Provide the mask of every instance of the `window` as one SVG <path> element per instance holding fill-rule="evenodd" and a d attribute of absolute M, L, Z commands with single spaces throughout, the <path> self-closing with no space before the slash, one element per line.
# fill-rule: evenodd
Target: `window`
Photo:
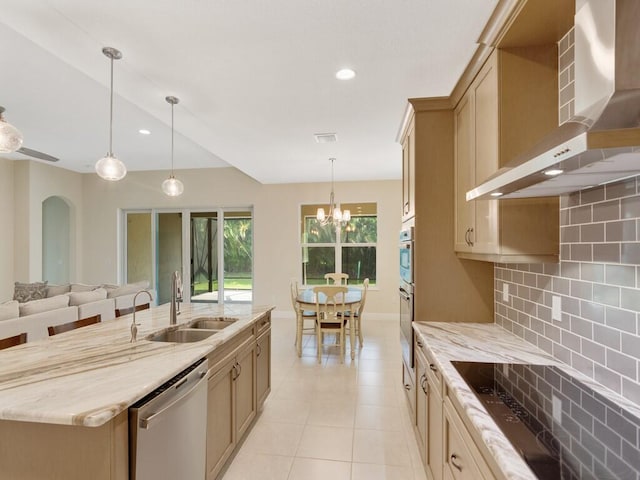
<path fill-rule="evenodd" d="M 317 208 L 322 207 L 326 209 L 326 205 L 302 205 L 301 212 L 302 282 L 307 285 L 327 283 L 323 275 L 332 272 L 348 273 L 349 277 L 348 284 L 361 284 L 368 277 L 371 285 L 376 283 L 377 218 L 377 203 L 372 203 L 340 204 L 342 210 L 348 209 L 351 213 L 351 220 L 344 226 L 336 228 L 331 224 L 323 226 L 316 219 Z"/>

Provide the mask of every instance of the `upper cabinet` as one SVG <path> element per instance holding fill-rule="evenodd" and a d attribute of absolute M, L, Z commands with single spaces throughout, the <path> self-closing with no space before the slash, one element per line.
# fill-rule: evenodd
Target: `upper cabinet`
<path fill-rule="evenodd" d="M 414 217 L 415 213 L 415 148 L 415 138 L 414 119 L 412 119 L 408 127 L 402 142 L 402 207 L 402 221 L 404 222 Z"/>
<path fill-rule="evenodd" d="M 459 257 L 503 263 L 557 262 L 559 250 L 559 209 L 558 198 L 466 201 L 466 192 L 495 173 L 511 158 L 529 147 L 543 135 L 558 125 L 555 104 L 557 98 L 556 55 L 555 45 L 494 49 L 456 106 L 454 113 L 455 183 L 455 250 Z"/>

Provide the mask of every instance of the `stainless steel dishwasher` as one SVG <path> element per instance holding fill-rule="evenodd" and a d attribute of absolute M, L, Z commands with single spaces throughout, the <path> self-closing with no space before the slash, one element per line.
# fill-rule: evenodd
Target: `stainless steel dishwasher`
<path fill-rule="evenodd" d="M 186 369 L 129 408 L 130 480 L 201 480 L 205 479 L 206 459 L 207 374 L 208 362 L 204 357 Z"/>

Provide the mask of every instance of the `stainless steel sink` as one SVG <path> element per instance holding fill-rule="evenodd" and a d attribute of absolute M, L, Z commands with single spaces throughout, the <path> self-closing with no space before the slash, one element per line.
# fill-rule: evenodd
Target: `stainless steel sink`
<path fill-rule="evenodd" d="M 197 342 L 206 339 L 217 332 L 214 330 L 183 329 L 179 329 L 160 332 L 149 337 L 147 339 L 151 341 L 162 342 L 187 343 Z"/>
<path fill-rule="evenodd" d="M 201 317 L 193 320 L 188 324 L 189 328 L 197 329 L 216 330 L 220 330 L 225 328 L 231 325 L 238 320 L 238 318 L 226 317 Z"/>

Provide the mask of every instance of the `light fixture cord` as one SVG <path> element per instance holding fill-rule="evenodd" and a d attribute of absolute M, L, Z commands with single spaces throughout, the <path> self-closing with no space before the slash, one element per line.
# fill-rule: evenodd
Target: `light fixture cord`
<path fill-rule="evenodd" d="M 174 174 L 174 103 L 171 103 L 171 175 L 173 178 Z"/>
<path fill-rule="evenodd" d="M 110 85 L 110 115 L 109 138 L 109 151 L 108 156 L 113 156 L 112 150 L 112 146 L 113 114 L 113 64 L 114 60 L 112 55 L 110 58 L 111 73 L 110 76 L 111 87 Z"/>

